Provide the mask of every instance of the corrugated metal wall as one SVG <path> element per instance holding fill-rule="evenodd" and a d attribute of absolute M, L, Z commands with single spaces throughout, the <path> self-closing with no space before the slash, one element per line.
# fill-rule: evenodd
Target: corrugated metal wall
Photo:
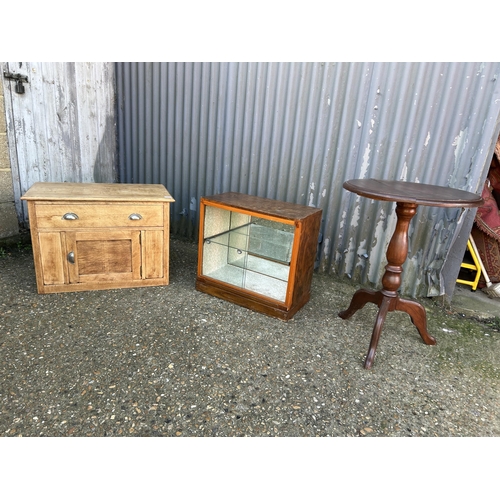
<path fill-rule="evenodd" d="M 500 63 L 116 63 L 118 111 L 119 177 L 121 182 L 164 184 L 176 200 L 173 209 L 173 231 L 196 239 L 200 197 L 230 190 L 323 208 L 319 270 L 350 276 L 358 282 L 378 285 L 385 265 L 385 251 L 395 225 L 394 204 L 363 199 L 342 189 L 342 183 L 349 178 L 371 177 L 415 181 L 480 192 L 500 126 Z M 411 295 L 440 295 L 444 289 L 441 271 L 462 225 L 468 232 L 473 221 L 469 212 L 421 207 L 411 225 L 409 258 L 405 266 L 401 292 Z M 448 271 L 454 280 L 459 271 L 456 266 Z M 458 250 L 463 253 L 465 241 Z"/>

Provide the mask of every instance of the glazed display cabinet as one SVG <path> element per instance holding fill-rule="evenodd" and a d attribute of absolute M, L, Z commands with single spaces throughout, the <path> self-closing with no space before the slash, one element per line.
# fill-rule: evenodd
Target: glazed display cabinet
<path fill-rule="evenodd" d="M 317 249 L 322 210 L 316 208 L 237 193 L 226 193 L 200 199 L 200 229 L 196 289 L 256 311 L 286 320 L 290 319 L 310 299 L 310 290 Z"/>
<path fill-rule="evenodd" d="M 169 208 L 173 199 L 163 185 L 87 183 L 54 183 L 36 182 L 21 199 L 27 202 L 38 293 L 43 294 L 47 293 L 164 285 L 169 284 Z"/>

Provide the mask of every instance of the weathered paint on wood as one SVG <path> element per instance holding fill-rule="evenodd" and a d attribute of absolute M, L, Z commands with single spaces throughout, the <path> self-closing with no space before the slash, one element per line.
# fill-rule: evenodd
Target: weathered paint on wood
<path fill-rule="evenodd" d="M 114 72 L 114 63 L 66 62 L 26 62 L 20 63 L 10 62 L 5 64 L 3 70 L 28 76 L 28 83 L 24 83 L 25 93 L 20 95 L 14 91 L 15 82 L 4 79 L 7 127 L 17 212 L 21 222 L 27 220 L 27 210 L 19 198 L 36 182 L 116 182 L 116 148 Z"/>

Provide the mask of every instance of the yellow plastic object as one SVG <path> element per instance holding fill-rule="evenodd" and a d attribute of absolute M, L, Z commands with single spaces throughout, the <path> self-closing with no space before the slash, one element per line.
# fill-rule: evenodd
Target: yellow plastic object
<path fill-rule="evenodd" d="M 481 274 L 481 270 L 479 262 L 475 252 L 471 243 L 471 239 L 469 238 L 467 245 L 468 250 L 473 260 L 474 264 L 467 263 L 462 261 L 461 268 L 467 269 L 476 271 L 475 277 L 473 281 L 470 281 L 461 279 L 457 279 L 456 282 L 461 284 L 465 284 L 471 286 L 472 290 L 476 290 Z"/>

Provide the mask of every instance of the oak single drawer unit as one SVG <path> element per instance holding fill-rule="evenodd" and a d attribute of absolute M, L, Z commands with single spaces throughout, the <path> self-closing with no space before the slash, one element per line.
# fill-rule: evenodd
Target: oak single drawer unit
<path fill-rule="evenodd" d="M 170 205 L 174 200 L 163 185 L 154 184 L 58 183 L 36 182 L 20 199 L 27 201 L 38 293 L 47 293 L 164 285 L 169 284 L 169 235 Z"/>
<path fill-rule="evenodd" d="M 196 289 L 265 314 L 288 321 L 310 298 L 310 289 L 317 249 L 322 210 L 301 205 L 237 193 L 226 193 L 201 199 L 198 267 Z"/>

